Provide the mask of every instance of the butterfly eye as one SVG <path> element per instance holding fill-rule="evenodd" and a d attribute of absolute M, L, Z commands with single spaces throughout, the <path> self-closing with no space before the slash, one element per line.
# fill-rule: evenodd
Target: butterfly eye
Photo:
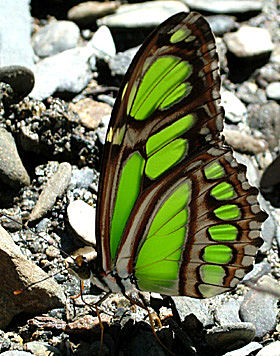
<path fill-rule="evenodd" d="M 91 274 L 87 259 L 83 256 L 82 255 L 78 255 L 78 256 L 74 258 L 72 257 L 68 257 L 65 261 L 66 264 L 70 273 L 74 275 L 78 278 L 82 280 L 89 279 Z"/>
<path fill-rule="evenodd" d="M 86 264 L 86 260 L 84 256 L 80 255 L 76 257 L 75 262 L 78 267 L 82 267 L 85 262 Z"/>
<path fill-rule="evenodd" d="M 74 252 L 72 256 L 67 257 L 65 261 L 67 267 L 71 274 L 75 275 L 78 278 L 82 280 L 89 279 L 91 275 L 91 271 L 95 271 L 94 263 L 96 259 L 97 255 L 97 254 L 94 248 L 90 246 L 86 246 L 84 247 L 79 249 Z"/>

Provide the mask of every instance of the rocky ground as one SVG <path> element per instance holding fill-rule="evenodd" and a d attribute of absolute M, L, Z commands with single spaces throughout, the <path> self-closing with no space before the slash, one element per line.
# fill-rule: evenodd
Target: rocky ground
<path fill-rule="evenodd" d="M 86 284 L 83 298 L 71 299 L 80 292 L 79 282 L 66 270 L 64 261 L 66 256 L 86 243 L 95 244 L 94 222 L 100 161 L 106 130 L 119 85 L 138 47 L 153 28 L 170 16 L 181 11 L 194 10 L 206 15 L 216 37 L 222 76 L 222 101 L 226 114 L 224 134 L 227 143 L 232 146 L 238 159 L 248 167 L 248 177 L 252 185 L 261 186 L 263 194 L 260 198 L 261 205 L 270 215 L 263 227 L 264 243 L 259 252 L 255 267 L 235 291 L 208 300 L 195 300 L 188 297 L 167 299 L 152 294 L 151 304 L 162 320 L 164 326 L 157 332 L 163 343 L 177 355 L 225 355 L 230 356 L 263 355 L 280 355 L 278 288 L 280 276 L 279 250 L 280 246 L 279 219 L 279 158 L 266 170 L 278 155 L 280 141 L 280 6 L 276 0 L 208 0 L 154 1 L 133 3 L 52 0 L 43 5 L 40 0 L 14 0 L 0 3 L 0 212 L 13 216 L 12 220 L 2 216 L 0 234 L 0 355 L 98 355 L 100 343 L 100 327 L 96 313 L 88 304 L 98 300 L 94 288 Z M 102 355 L 167 355 L 155 339 L 145 312 L 127 301 L 123 296 L 115 295 L 103 302 L 100 311 L 105 331 Z M 271 293 L 262 293 L 247 287 L 247 282 Z M 33 283 L 32 287 L 16 296 L 13 292 Z M 43 281 L 49 274 L 54 277 Z M 23 228 L 27 220 L 29 229 Z"/>

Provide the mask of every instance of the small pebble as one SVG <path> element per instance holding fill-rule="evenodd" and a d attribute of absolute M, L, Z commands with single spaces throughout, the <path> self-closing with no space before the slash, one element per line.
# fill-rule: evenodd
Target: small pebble
<path fill-rule="evenodd" d="M 6 328 L 14 317 L 23 313 L 29 314 L 46 312 L 49 308 L 59 307 L 63 306 L 65 302 L 65 297 L 62 288 L 55 282 L 53 278 L 45 279 L 48 275 L 40 268 L 30 261 L 21 253 L 20 249 L 13 241 L 10 235 L 0 226 L 0 283 L 2 287 L 1 294 L 0 328 Z M 14 294 L 14 291 L 21 290 L 34 283 L 36 283 L 33 287 L 18 294 Z M 9 277 L 7 279 L 7 270 Z"/>
<path fill-rule="evenodd" d="M 223 0 L 183 0 L 192 10 L 203 11 L 211 12 L 216 14 L 219 13 L 229 14 L 233 13 L 236 14 L 238 13 L 243 14 L 247 12 L 257 11 L 261 11 L 263 5 L 262 1 L 256 0 L 242 0 L 244 1 L 236 0 L 225 1 Z"/>
<path fill-rule="evenodd" d="M 231 92 L 226 90 L 222 90 L 221 92 L 221 96 L 222 106 L 224 107 L 225 111 L 225 117 L 229 120 L 234 123 L 237 123 L 241 121 L 244 121 L 247 115 L 247 111 L 246 107 L 238 98 L 235 94 Z"/>
<path fill-rule="evenodd" d="M 30 215 L 29 221 L 33 221 L 38 219 L 44 216 L 53 206 L 57 198 L 61 196 L 65 191 L 70 183 L 71 177 L 71 165 L 67 162 L 65 162 L 60 164 L 58 169 L 56 173 L 51 177 L 43 189 L 41 193 L 35 206 Z"/>
<path fill-rule="evenodd" d="M 17 103 L 29 94 L 32 90 L 34 86 L 35 81 L 33 72 L 29 69 L 23 66 L 15 65 L 11 66 L 0 67 L 0 81 L 9 84 L 13 90 L 13 94 L 8 103 L 11 104 Z"/>
<path fill-rule="evenodd" d="M 116 49 L 114 41 L 111 33 L 108 27 L 106 26 L 101 26 L 96 32 L 93 36 L 89 43 L 94 48 L 98 51 L 97 52 L 96 54 L 98 58 L 105 58 L 105 60 L 107 56 L 112 57 L 116 56 Z"/>
<path fill-rule="evenodd" d="M 270 99 L 276 100 L 280 100 L 280 82 L 273 82 L 268 85 L 266 89 L 267 97 Z"/>
<path fill-rule="evenodd" d="M 33 341 L 23 344 L 26 351 L 30 351 L 33 355 L 38 356 L 46 355 L 47 356 L 62 356 L 61 352 L 56 348 L 52 346 L 45 342 Z"/>
<path fill-rule="evenodd" d="M 179 297 L 172 297 L 173 301 L 174 301 L 181 320 L 183 322 L 188 315 L 191 314 L 195 314 L 198 320 L 202 323 L 204 327 L 214 325 L 214 318 L 210 310 L 207 300 L 202 300 L 186 297 L 183 298 Z"/>
<path fill-rule="evenodd" d="M 224 129 L 223 134 L 228 145 L 238 152 L 243 152 L 249 154 L 254 154 L 263 153 L 267 147 L 267 145 L 265 141 L 260 139 L 254 138 L 253 136 L 246 133 L 235 130 Z"/>
<path fill-rule="evenodd" d="M 110 28 L 138 28 L 153 27 L 158 25 L 172 15 L 182 11 L 188 12 L 189 8 L 183 3 L 178 1 L 170 0 L 163 1 L 159 0 L 157 1 L 146 1 L 145 3 L 133 4 L 124 4 L 118 8 L 115 14 L 103 17 L 97 21 L 98 26 L 106 25 Z"/>
<path fill-rule="evenodd" d="M 41 28 L 38 32 L 33 35 L 32 41 L 34 50 L 39 57 L 48 57 L 72 48 L 76 47 L 78 43 L 80 36 L 80 31 L 77 25 L 70 21 L 54 21 Z"/>
<path fill-rule="evenodd" d="M 74 104 L 69 105 L 75 113 L 76 112 L 79 116 L 81 124 L 89 129 L 95 129 L 98 127 L 104 116 L 110 115 L 112 110 L 111 106 L 107 104 L 95 101 L 89 98 L 86 98 L 81 100 Z"/>
<path fill-rule="evenodd" d="M 78 93 L 84 89 L 90 81 L 92 77 L 91 68 L 89 61 L 94 55 L 94 49 L 90 46 L 86 46 L 84 47 L 78 47 L 70 49 L 49 57 L 45 58 L 37 63 L 34 69 L 35 79 L 35 85 L 30 95 L 32 98 L 40 100 L 44 99 L 56 92 Z"/>
<path fill-rule="evenodd" d="M 237 32 L 224 34 L 224 40 L 230 52 L 231 52 L 236 56 L 242 58 L 266 55 L 272 52 L 274 48 L 269 31 L 267 29 L 254 27 L 243 25 Z"/>
<path fill-rule="evenodd" d="M 206 342 L 212 349 L 220 352 L 225 351 L 223 352 L 234 350 L 250 343 L 253 339 L 255 335 L 255 330 L 254 325 L 248 322 L 249 323 L 241 323 L 226 325 L 222 327 L 215 327 L 207 331 L 205 338 Z"/>
<path fill-rule="evenodd" d="M 236 24 L 235 19 L 233 16 L 219 15 L 215 15 L 217 16 L 207 16 L 207 20 L 210 25 L 211 29 L 215 35 L 216 36 L 221 36 L 225 33 L 229 32 L 236 28 Z"/>
<path fill-rule="evenodd" d="M 121 4 L 117 1 L 109 1 L 103 2 L 91 1 L 87 1 L 79 4 L 73 7 L 69 10 L 67 15 L 68 19 L 73 21 L 83 28 L 90 27 L 94 26 L 97 18 L 103 17 L 110 14 L 114 13 L 115 11 Z"/>
<path fill-rule="evenodd" d="M 241 319 L 246 322 L 251 322 L 255 326 L 256 332 L 256 337 L 260 338 L 273 330 L 276 324 L 277 316 L 279 311 L 277 305 L 278 297 L 269 294 L 269 292 L 273 287 L 274 283 L 277 288 L 277 284 L 275 280 L 268 276 L 263 276 L 259 281 L 256 286 L 262 288 L 267 289 L 268 293 L 259 292 L 253 289 L 247 292 L 241 305 L 240 312 Z"/>

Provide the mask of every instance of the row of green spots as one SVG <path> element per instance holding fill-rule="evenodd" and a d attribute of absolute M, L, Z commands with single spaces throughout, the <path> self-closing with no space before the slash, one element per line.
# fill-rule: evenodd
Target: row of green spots
<path fill-rule="evenodd" d="M 203 255 L 204 262 L 205 261 L 209 263 L 224 264 L 228 264 L 232 257 L 232 249 L 228 246 L 221 244 L 214 244 L 216 245 L 211 245 L 204 248 Z"/>
<path fill-rule="evenodd" d="M 214 226 L 208 228 L 208 231 L 212 239 L 218 241 L 235 241 L 237 237 L 238 231 L 236 227 L 232 225 L 228 224 L 223 224 Z M 236 196 L 235 190 L 231 184 L 227 182 L 221 182 L 211 189 L 210 194 L 213 197 L 218 201 L 234 199 Z M 214 210 L 216 217 L 224 221 L 233 220 L 239 218 L 241 214 L 238 206 L 234 204 L 225 204 Z M 225 172 L 221 164 L 215 161 L 215 162 L 209 164 L 204 168 L 204 172 L 205 176 L 208 180 L 213 180 L 221 178 L 225 176 Z"/>
<path fill-rule="evenodd" d="M 240 210 L 238 206 L 234 204 L 226 204 L 214 210 L 214 213 L 219 219 L 224 220 L 231 220 L 236 219 L 240 217 Z"/>
<path fill-rule="evenodd" d="M 234 190 L 232 185 L 226 182 L 221 182 L 223 183 L 220 183 L 213 188 L 212 189 L 210 194 L 216 199 L 219 200 L 226 200 L 234 198 L 235 194 Z"/>
<path fill-rule="evenodd" d="M 234 226 L 229 224 L 221 224 L 223 225 L 218 225 L 212 226 L 208 228 L 208 231 L 211 237 L 214 241 L 235 241 L 237 237 L 238 233 L 238 231 L 237 227 Z"/>
<path fill-rule="evenodd" d="M 164 56 L 157 59 L 146 72 L 139 86 L 136 81 L 132 87 L 129 97 L 127 109 L 127 114 L 137 120 L 146 120 L 161 104 L 165 108 L 170 106 L 180 100 L 190 92 L 190 85 L 183 83 L 192 73 L 192 66 L 186 61 L 174 56 Z"/>
<path fill-rule="evenodd" d="M 186 27 L 183 27 L 181 28 L 175 32 L 173 34 L 170 38 L 170 42 L 174 44 L 180 42 L 184 40 L 185 42 L 189 42 L 193 41 L 196 37 L 192 35 L 193 36 L 190 36 L 191 32 L 191 30 Z"/>
<path fill-rule="evenodd" d="M 216 285 L 223 285 L 223 280 L 225 276 L 225 271 L 223 267 L 221 266 L 207 264 L 203 264 L 199 269 L 199 272 L 201 279 L 204 283 Z"/>
<path fill-rule="evenodd" d="M 225 174 L 225 172 L 223 168 L 220 164 L 215 161 L 215 162 L 208 164 L 204 169 L 204 173 L 207 179 L 211 180 L 220 178 L 224 176 Z"/>

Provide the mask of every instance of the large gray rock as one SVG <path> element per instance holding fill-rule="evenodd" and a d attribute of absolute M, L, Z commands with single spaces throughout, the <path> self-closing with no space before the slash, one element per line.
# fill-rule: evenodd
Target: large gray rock
<path fill-rule="evenodd" d="M 220 14 L 225 14 L 238 13 L 242 14 L 246 12 L 261 11 L 263 5 L 262 1 L 256 0 L 226 0 L 228 1 L 222 0 L 183 0 L 192 10 L 203 11 Z"/>
<path fill-rule="evenodd" d="M 35 81 L 35 85 L 33 90 L 30 95 L 32 98 L 40 100 L 52 95 L 55 91 L 62 92 L 78 93 L 84 89 L 91 79 L 91 69 L 89 61 L 94 54 L 94 50 L 90 45 L 85 47 L 78 47 L 64 51 L 53 56 L 44 59 L 37 63 L 34 69 Z"/>
<path fill-rule="evenodd" d="M 31 44 L 31 18 L 29 8 L 29 0 L 15 0 L 11 1 L 0 1 L 0 66 L 21 65 L 32 69 L 34 64 L 33 59 L 34 53 Z"/>
<path fill-rule="evenodd" d="M 251 322 L 255 326 L 256 332 L 256 337 L 261 338 L 266 334 L 272 331 L 276 325 L 277 317 L 279 311 L 277 307 L 278 296 L 271 294 L 277 289 L 279 294 L 279 287 L 275 280 L 268 276 L 263 276 L 255 287 L 265 291 L 261 292 L 253 289 L 247 292 L 241 305 L 240 312 L 241 319 L 247 322 Z"/>
<path fill-rule="evenodd" d="M 187 12 L 189 11 L 188 7 L 184 4 L 178 1 L 170 0 L 165 1 L 150 1 L 140 4 L 129 4 L 121 6 L 116 12 L 115 14 L 107 16 L 103 18 L 98 20 L 97 23 L 99 26 L 104 25 L 111 27 L 122 27 L 126 28 L 151 27 L 157 26 L 169 17 L 179 12 L 183 11 Z"/>
<path fill-rule="evenodd" d="M 6 328 L 15 316 L 21 313 L 32 314 L 45 312 L 50 309 L 63 306 L 65 301 L 65 296 L 60 286 L 51 278 L 43 281 L 42 280 L 48 276 L 44 271 L 23 256 L 18 246 L 13 241 L 9 234 L 0 226 L 0 283 L 1 287 L 0 292 L 0 328 Z M 14 294 L 15 291 L 24 289 L 25 287 L 39 281 L 42 281 L 34 285 L 30 288 L 17 295 Z"/>

